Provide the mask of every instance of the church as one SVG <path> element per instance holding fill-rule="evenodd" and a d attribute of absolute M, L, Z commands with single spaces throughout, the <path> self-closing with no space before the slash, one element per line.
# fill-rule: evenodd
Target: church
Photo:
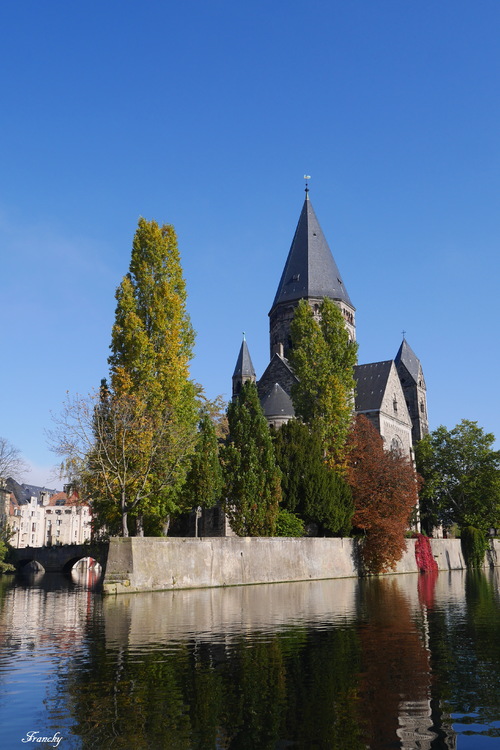
<path fill-rule="evenodd" d="M 244 338 L 232 377 L 232 396 L 237 396 L 244 382 L 250 380 L 257 383 L 260 402 L 269 424 L 278 427 L 295 416 L 291 395 L 293 384 L 298 381 L 287 358 L 290 345 L 290 327 L 296 306 L 301 299 L 305 299 L 317 315 L 322 299 L 331 298 L 341 310 L 350 339 L 356 341 L 356 310 L 350 298 L 313 208 L 306 184 L 306 195 L 288 255 L 269 314 L 270 328 L 270 361 L 258 382 L 247 343 Z M 397 451 L 413 460 L 413 445 L 428 433 L 426 388 L 421 363 L 404 337 L 395 359 L 355 366 L 355 412 L 366 416 L 380 433 L 387 449 Z"/>

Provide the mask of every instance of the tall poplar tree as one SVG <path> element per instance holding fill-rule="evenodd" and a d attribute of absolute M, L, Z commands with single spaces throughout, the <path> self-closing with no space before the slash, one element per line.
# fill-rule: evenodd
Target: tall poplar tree
<path fill-rule="evenodd" d="M 180 492 L 194 447 L 198 417 L 195 386 L 189 378 L 189 363 L 194 343 L 194 333 L 186 309 L 186 291 L 174 227 L 141 218 L 134 237 L 129 271 L 116 291 L 117 304 L 110 348 L 110 385 L 104 409 L 112 411 L 126 403 L 128 422 L 134 421 L 134 412 L 143 428 L 137 436 L 122 435 L 122 468 L 119 481 L 105 483 L 109 497 L 111 487 L 116 486 L 116 500 L 120 503 L 122 515 L 130 513 L 136 518 L 139 534 L 145 526 L 157 530 L 170 514 L 184 510 Z M 136 478 L 133 486 L 128 483 L 133 474 Z M 126 520 L 122 532 L 128 534 Z"/>
<path fill-rule="evenodd" d="M 280 471 L 276 464 L 272 440 L 267 422 L 261 408 L 255 384 L 249 381 L 244 384 L 239 395 L 228 407 L 228 414 L 229 435 L 227 443 L 222 452 L 226 499 L 225 506 L 233 531 L 240 536 L 272 536 L 275 532 L 277 515 L 281 498 Z"/>
<path fill-rule="evenodd" d="M 320 436 L 329 467 L 344 470 L 346 461 L 347 443 L 354 407 L 354 369 L 357 359 L 357 343 L 350 341 L 341 311 L 332 300 L 325 298 L 319 307 L 319 313 L 316 317 L 307 301 L 301 300 L 297 306 L 291 326 L 292 347 L 289 353 L 289 358 L 298 379 L 292 390 L 292 398 L 296 414 Z"/>

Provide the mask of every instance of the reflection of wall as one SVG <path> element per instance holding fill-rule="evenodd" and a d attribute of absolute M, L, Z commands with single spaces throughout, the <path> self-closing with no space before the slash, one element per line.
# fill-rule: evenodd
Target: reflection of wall
<path fill-rule="evenodd" d="M 356 600 L 359 583 L 357 579 L 351 578 L 327 581 L 299 582 L 283 585 L 264 585 L 256 587 L 236 587 L 212 589 L 156 592 L 104 599 L 104 608 L 106 642 L 118 645 L 193 639 L 210 641 L 222 634 L 225 638 L 248 631 L 273 631 L 277 629 L 302 623 L 333 625 L 342 625 L 353 622 L 356 618 Z"/>

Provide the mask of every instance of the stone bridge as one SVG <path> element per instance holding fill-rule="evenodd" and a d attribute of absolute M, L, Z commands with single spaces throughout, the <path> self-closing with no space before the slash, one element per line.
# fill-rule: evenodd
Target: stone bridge
<path fill-rule="evenodd" d="M 100 563 L 104 572 L 106 568 L 109 546 L 109 542 L 75 545 L 59 545 L 40 547 L 11 548 L 8 560 L 19 570 L 30 562 L 35 561 L 41 565 L 46 572 L 56 572 L 69 574 L 74 564 L 83 558 L 89 557 Z"/>

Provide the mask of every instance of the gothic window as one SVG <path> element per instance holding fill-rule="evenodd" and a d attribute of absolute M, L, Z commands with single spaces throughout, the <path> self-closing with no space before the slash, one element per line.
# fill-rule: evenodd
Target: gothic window
<path fill-rule="evenodd" d="M 425 409 L 423 401 L 421 401 L 420 404 L 420 410 L 423 415 L 425 413 Z"/>
<path fill-rule="evenodd" d="M 398 410 L 398 404 L 396 395 L 394 395 L 393 401 L 393 405 L 394 413 L 397 414 Z"/>

